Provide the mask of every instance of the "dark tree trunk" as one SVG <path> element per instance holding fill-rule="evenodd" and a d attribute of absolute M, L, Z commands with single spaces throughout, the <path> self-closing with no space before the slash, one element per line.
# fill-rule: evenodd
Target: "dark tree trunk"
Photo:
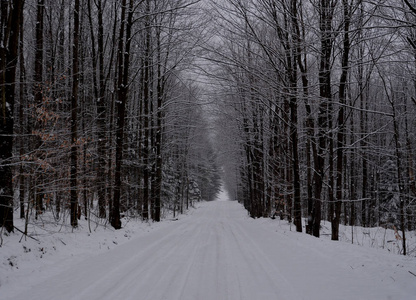
<path fill-rule="evenodd" d="M 124 51 L 125 45 L 124 37 L 126 25 L 126 0 L 122 0 L 121 5 L 120 29 L 119 30 L 117 53 L 117 63 L 116 67 L 117 71 L 117 80 L 116 87 L 117 91 L 116 96 L 115 106 L 117 114 L 116 117 L 116 146 L 114 179 L 113 198 L 110 208 L 109 219 L 111 225 L 116 229 L 120 229 L 121 227 L 120 209 L 121 187 L 121 168 L 122 162 L 123 140 L 124 134 L 126 90 L 123 84 Z"/>
<path fill-rule="evenodd" d="M 73 11 L 74 23 L 73 41 L 72 56 L 73 54 L 72 63 L 72 86 L 71 109 L 71 132 L 70 173 L 70 199 L 71 221 L 71 227 L 78 227 L 78 187 L 77 183 L 78 169 L 78 149 L 77 144 L 78 136 L 77 129 L 78 107 L 79 77 L 79 60 L 78 56 L 79 46 L 80 24 L 80 0 L 75 0 L 74 13 Z"/>
<path fill-rule="evenodd" d="M 144 139 L 143 146 L 143 184 L 143 219 L 148 219 L 149 217 L 150 190 L 150 160 L 149 145 L 150 147 L 149 139 L 151 138 L 150 119 L 150 102 L 152 101 L 151 90 L 151 80 L 152 74 L 151 69 L 152 65 L 151 60 L 151 31 L 150 8 L 150 1 L 146 0 L 146 10 L 145 33 L 145 49 L 143 67 L 143 78 L 142 82 L 143 86 L 143 102 L 144 106 L 143 129 L 144 133 L 143 138 Z"/>
<path fill-rule="evenodd" d="M 366 216 L 367 212 L 367 199 L 368 177 L 368 160 L 366 150 L 366 142 L 363 138 L 360 142 L 360 146 L 362 154 L 362 167 L 361 165 L 362 175 L 361 206 L 361 226 L 366 227 L 367 225 L 367 220 Z M 366 123 L 367 115 L 365 112 L 367 106 L 364 102 L 366 101 L 364 95 L 364 89 L 363 86 L 360 90 L 360 103 L 361 107 L 360 118 L 360 131 L 363 135 L 366 131 L 367 127 Z M 360 82 L 359 85 L 363 85 Z"/>
<path fill-rule="evenodd" d="M 16 0 L 14 1 L 1 1 L 0 12 L 1 16 L 0 21 L 0 119 L 0 160 L 2 163 L 0 166 L 0 225 L 10 232 L 14 230 L 13 217 L 13 177 L 12 168 L 13 146 L 14 121 L 13 116 L 15 100 L 15 90 L 16 68 L 18 59 L 19 29 L 22 13 L 24 0 Z"/>
<path fill-rule="evenodd" d="M 44 20 L 45 0 L 37 0 L 37 13 L 35 31 L 36 48 L 35 49 L 34 76 L 34 84 L 33 88 L 35 107 L 35 118 L 34 122 L 35 126 L 35 136 L 36 134 L 35 149 L 38 161 L 43 159 L 43 157 L 41 148 L 42 144 L 41 134 L 43 121 L 36 111 L 43 107 L 44 87 L 43 76 L 44 54 L 43 56 L 44 48 L 44 40 L 43 36 L 44 26 Z M 35 193 L 35 202 L 36 216 L 42 212 L 43 208 L 43 201 L 44 193 L 42 188 L 43 182 L 43 173 L 42 171 L 38 173 L 35 170 L 34 175 L 36 192 Z"/>
<path fill-rule="evenodd" d="M 320 224 L 322 216 L 322 191 L 325 169 L 325 160 L 327 144 L 328 140 L 327 133 L 329 129 L 328 117 L 331 113 L 329 110 L 331 106 L 332 97 L 331 90 L 331 59 L 333 39 L 332 26 L 333 11 L 336 3 L 331 0 L 321 0 L 319 6 L 319 10 L 321 42 L 321 47 L 319 73 L 319 80 L 320 102 L 318 114 L 318 149 L 317 154 L 314 160 L 315 171 L 314 176 L 314 186 L 315 184 L 314 194 L 315 198 L 314 203 L 313 226 L 313 234 L 316 238 L 320 236 Z"/>
<path fill-rule="evenodd" d="M 162 135 L 163 105 L 165 81 L 165 75 L 162 76 L 162 67 L 160 53 L 161 55 L 160 34 L 158 31 L 157 43 L 158 51 L 157 88 L 157 109 L 156 116 L 157 119 L 156 124 L 155 143 L 156 157 L 155 166 L 156 170 L 154 186 L 155 192 L 155 211 L 154 220 L 159 223 L 161 216 L 161 207 L 162 185 L 162 168 L 163 164 L 162 155 Z"/>
<path fill-rule="evenodd" d="M 302 223 L 301 200 L 301 190 L 298 145 L 298 116 L 297 111 L 298 107 L 297 90 L 297 68 L 298 64 L 297 61 L 300 49 L 299 42 L 300 40 L 297 21 L 298 16 L 297 9 L 297 0 L 292 0 L 291 5 L 291 12 L 293 29 L 294 43 L 292 51 L 293 52 L 293 56 L 288 63 L 291 69 L 289 73 L 290 83 L 290 113 L 291 117 L 290 128 L 290 138 L 292 145 L 292 160 L 293 178 L 294 200 L 294 222 L 297 232 L 302 232 Z"/>
<path fill-rule="evenodd" d="M 350 204 L 350 219 L 349 226 L 355 226 L 356 218 L 356 208 L 355 204 L 356 194 L 356 168 L 357 170 L 356 163 L 355 150 L 353 147 L 350 152 L 349 159 L 349 197 L 351 201 Z M 354 117 L 352 114 L 350 117 L 349 141 L 349 144 L 353 145 L 355 141 L 354 136 Z M 353 107 L 354 101 L 350 100 L 351 107 Z"/>
<path fill-rule="evenodd" d="M 365 111 L 368 107 L 364 93 L 366 88 L 364 84 L 364 49 L 362 45 L 360 45 L 358 51 L 358 58 L 359 62 L 358 67 L 358 84 L 360 103 L 360 121 L 359 119 L 360 133 L 365 135 L 367 128 L 367 114 Z M 357 219 L 361 220 L 360 225 L 364 227 L 366 226 L 366 204 L 368 177 L 367 179 L 368 172 L 367 161 L 366 140 L 361 138 L 360 143 L 360 149 L 356 152 L 362 152 L 360 154 L 362 158 L 361 167 L 362 180 L 361 201 L 361 210 L 357 209 L 356 215 L 360 217 Z M 360 5 L 359 32 L 358 31 L 359 37 L 357 38 L 363 38 L 362 26 L 364 15 L 364 10 L 362 2 Z M 357 199 L 359 191 L 357 191 Z"/>
<path fill-rule="evenodd" d="M 341 66 L 342 69 L 340 78 L 339 93 L 339 99 L 340 105 L 338 115 L 337 151 L 336 172 L 336 198 L 334 214 L 332 221 L 332 240 L 339 240 L 339 228 L 341 213 L 341 206 L 343 197 L 342 193 L 343 187 L 343 182 L 342 177 L 343 173 L 344 157 L 345 131 L 345 114 L 344 109 L 346 102 L 347 79 L 349 68 L 349 63 L 350 41 L 349 32 L 351 13 L 351 8 L 350 8 L 347 0 L 343 0 L 344 31 L 342 59 Z"/>
<path fill-rule="evenodd" d="M 98 30 L 97 37 L 97 51 L 96 48 L 92 14 L 91 0 L 88 0 L 89 20 L 91 32 L 91 47 L 93 59 L 92 61 L 94 74 L 93 78 L 94 88 L 94 94 L 96 99 L 97 115 L 97 134 L 98 138 L 97 149 L 98 153 L 97 174 L 98 217 L 102 218 L 106 218 L 106 196 L 107 174 L 106 167 L 107 163 L 106 156 L 107 143 L 106 124 L 107 111 L 105 99 L 106 91 L 106 83 L 104 71 L 104 36 L 103 13 L 103 7 L 102 0 L 95 1 L 97 9 Z"/>
<path fill-rule="evenodd" d="M 119 35 L 118 39 L 117 62 L 118 77 L 116 109 L 117 109 L 116 124 L 116 152 L 115 161 L 116 165 L 114 174 L 115 176 L 114 193 L 112 205 L 110 212 L 110 224 L 116 229 L 121 229 L 120 209 L 121 187 L 121 172 L 123 144 L 124 131 L 125 115 L 126 89 L 123 85 L 123 73 L 124 47 L 125 49 L 124 38 L 126 22 L 126 0 L 122 0 L 121 5 L 121 21 Z"/>
<path fill-rule="evenodd" d="M 26 193 L 26 186 L 25 173 L 25 168 L 24 164 L 23 157 L 25 150 L 25 145 L 26 145 L 24 136 L 26 132 L 26 118 L 24 113 L 26 106 L 26 75 L 25 62 L 23 48 L 23 42 L 24 44 L 23 35 L 23 9 L 22 11 L 19 27 L 20 32 L 19 41 L 19 57 L 20 85 L 19 108 L 19 131 L 20 137 L 19 139 L 20 143 L 19 148 L 20 146 L 19 152 L 21 161 L 19 171 L 19 185 L 20 218 L 23 219 L 25 218 L 25 205 L 24 205 Z"/>
<path fill-rule="evenodd" d="M 309 83 L 307 75 L 307 68 L 306 53 L 302 61 L 302 51 L 301 42 L 304 36 L 300 34 L 304 33 L 304 28 L 302 25 L 302 32 L 298 20 L 302 18 L 301 14 L 302 10 L 297 7 L 303 3 L 293 0 L 291 6 L 291 13 L 293 30 L 294 48 L 294 58 L 295 62 L 293 68 L 299 67 L 302 84 L 302 95 L 304 99 L 306 114 L 306 121 L 305 121 L 307 137 L 306 144 L 306 153 L 307 179 L 306 189 L 307 193 L 307 205 L 308 223 L 306 227 L 306 233 L 312 234 L 313 216 L 313 192 L 312 171 L 313 169 L 311 156 L 316 157 L 316 144 L 314 136 L 315 126 L 311 106 L 309 102 Z M 296 177 L 300 177 L 298 174 Z"/>
<path fill-rule="evenodd" d="M 122 0 L 122 5 L 121 22 L 119 39 L 118 52 L 118 91 L 117 95 L 118 99 L 117 104 L 117 114 L 116 137 L 116 159 L 115 180 L 113 204 L 110 221 L 112 226 L 116 229 L 121 229 L 120 208 L 121 188 L 122 184 L 121 179 L 122 175 L 123 147 L 125 124 L 125 114 L 128 91 L 129 68 L 130 60 L 131 35 L 133 14 L 133 0 L 130 0 L 128 10 L 128 15 L 126 20 L 126 11 L 127 5 L 126 0 Z"/>
<path fill-rule="evenodd" d="M 392 116 L 393 120 L 394 138 L 395 147 L 396 163 L 396 168 L 398 184 L 399 202 L 399 213 L 400 217 L 399 219 L 400 225 L 400 229 L 402 233 L 402 241 L 403 255 L 407 255 L 406 236 L 405 216 L 406 212 L 405 210 L 406 204 L 406 198 L 404 194 L 405 189 L 404 186 L 404 179 L 402 167 L 401 147 L 400 136 L 399 130 L 397 108 L 396 110 L 395 104 L 392 99 L 390 101 L 393 114 Z"/>

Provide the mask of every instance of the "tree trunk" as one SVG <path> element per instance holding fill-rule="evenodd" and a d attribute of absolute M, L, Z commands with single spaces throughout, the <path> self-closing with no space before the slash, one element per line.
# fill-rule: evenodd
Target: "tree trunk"
<path fill-rule="evenodd" d="M 157 76 L 157 96 L 156 119 L 155 138 L 155 152 L 156 157 L 155 166 L 156 170 L 155 179 L 155 213 L 154 220 L 159 223 L 161 216 L 161 207 L 162 181 L 163 177 L 162 170 L 163 165 L 162 154 L 162 135 L 163 105 L 165 81 L 165 75 L 162 76 L 161 48 L 160 33 L 158 30 L 157 43 L 157 53 L 158 57 Z"/>
<path fill-rule="evenodd" d="M 79 71 L 79 60 L 78 56 L 79 48 L 80 22 L 80 0 L 75 0 L 74 13 L 73 11 L 74 23 L 73 41 L 72 56 L 73 54 L 72 63 L 72 86 L 71 109 L 71 132 L 70 173 L 70 199 L 71 221 L 71 227 L 78 227 L 78 187 L 77 183 L 78 171 L 78 149 L 77 144 L 78 136 L 77 129 L 78 107 Z"/>
<path fill-rule="evenodd" d="M 43 118 L 36 112 L 44 107 L 43 99 L 45 90 L 43 79 L 44 51 L 44 20 L 45 0 L 37 0 L 37 13 L 35 31 L 35 38 L 36 42 L 34 68 L 34 83 L 33 88 L 35 108 L 35 118 L 34 122 L 35 134 L 35 145 L 36 160 L 41 161 L 44 159 L 41 148 L 42 144 L 41 134 L 43 130 L 42 128 Z M 43 202 L 44 192 L 42 187 L 44 175 L 42 169 L 38 174 L 37 170 L 42 167 L 37 166 L 33 173 L 35 181 L 35 202 L 36 218 L 43 210 Z"/>
<path fill-rule="evenodd" d="M 143 219 L 149 219 L 150 188 L 150 166 L 149 139 L 151 138 L 150 119 L 150 102 L 152 101 L 151 90 L 151 78 L 152 74 L 151 69 L 152 65 L 151 60 L 151 31 L 150 8 L 150 1 L 146 0 L 145 41 L 145 47 L 143 67 L 143 74 L 142 78 L 143 90 L 144 116 L 143 129 L 144 133 L 143 138 L 144 140 L 143 145 L 143 179 L 144 183 L 143 190 Z"/>
<path fill-rule="evenodd" d="M 291 12 L 292 17 L 291 21 L 293 26 L 294 45 L 292 45 L 292 50 L 293 56 L 288 64 L 291 68 L 291 72 L 289 72 L 290 84 L 290 113 L 291 117 L 290 128 L 290 138 L 292 145 L 292 158 L 293 178 L 294 200 L 294 222 L 297 232 L 302 232 L 302 223 L 301 200 L 301 185 L 298 146 L 298 115 L 297 111 L 298 107 L 297 90 L 297 68 L 298 64 L 297 60 L 300 54 L 300 39 L 297 21 L 298 16 L 297 9 L 297 0 L 292 0 L 291 5 Z"/>
<path fill-rule="evenodd" d="M 128 10 L 128 15 L 126 20 L 126 0 L 122 0 L 122 5 L 121 22 L 119 39 L 118 52 L 118 89 L 117 114 L 116 137 L 116 159 L 115 180 L 113 204 L 111 216 L 111 225 L 116 229 L 121 229 L 120 208 L 121 188 L 122 184 L 121 179 L 122 175 L 121 170 L 123 158 L 123 147 L 125 124 L 125 114 L 128 91 L 129 68 L 130 62 L 130 56 L 131 36 L 133 13 L 133 0 L 130 0 Z"/>
<path fill-rule="evenodd" d="M 341 213 L 341 206 L 343 197 L 342 193 L 343 187 L 343 182 L 342 177 L 343 173 L 344 157 L 345 131 L 345 114 L 344 109 L 346 102 L 347 79 L 349 68 L 349 62 L 350 42 L 349 31 L 351 15 L 351 8 L 350 8 L 347 0 L 343 0 L 344 31 L 343 44 L 341 68 L 342 68 L 340 79 L 339 92 L 339 99 L 340 105 L 338 113 L 338 122 L 337 145 L 336 177 L 336 198 L 334 216 L 332 220 L 332 240 L 339 240 L 339 228 Z"/>
<path fill-rule="evenodd" d="M 401 146 L 397 112 L 393 99 L 390 99 L 390 102 L 393 114 L 392 116 L 393 120 L 394 138 L 395 147 L 396 163 L 396 170 L 397 174 L 399 199 L 400 229 L 402 231 L 402 235 L 401 239 L 402 241 L 403 255 L 407 255 L 406 240 L 406 233 L 405 218 L 406 210 L 405 212 L 406 202 L 406 198 L 404 194 L 405 189 L 404 188 L 404 179 L 402 167 Z"/>
<path fill-rule="evenodd" d="M 16 0 L 14 1 L 2 1 L 0 5 L 1 20 L 0 21 L 0 117 L 0 160 L 2 163 L 0 166 L 0 225 L 10 232 L 14 230 L 13 215 L 13 174 L 12 170 L 13 148 L 14 120 L 13 116 L 14 108 L 15 90 L 16 68 L 18 59 L 19 29 L 22 13 L 24 0 Z"/>
<path fill-rule="evenodd" d="M 26 75 L 25 62 L 23 48 L 24 43 L 23 36 L 23 20 L 24 22 L 23 9 L 22 11 L 19 27 L 20 32 L 19 41 L 20 39 L 19 48 L 20 87 L 19 104 L 19 131 L 20 137 L 19 139 L 20 143 L 19 148 L 20 146 L 19 152 L 21 163 L 20 161 L 19 176 L 19 185 L 20 193 L 19 191 L 20 209 L 20 218 L 23 219 L 25 218 L 25 203 L 26 190 L 25 169 L 24 162 L 23 158 L 25 150 L 25 145 L 26 145 L 24 136 L 26 132 L 26 118 L 24 112 L 26 108 Z"/>
<path fill-rule="evenodd" d="M 94 92 L 96 100 L 97 114 L 97 137 L 98 135 L 97 152 L 98 159 L 97 168 L 97 184 L 98 206 L 98 216 L 101 218 L 106 218 L 106 186 L 108 181 L 107 178 L 106 163 L 107 143 L 106 124 L 107 112 L 105 99 L 106 91 L 106 82 L 104 72 L 104 36 L 103 13 L 103 7 L 102 0 L 95 1 L 97 8 L 98 31 L 97 38 L 97 51 L 96 49 L 92 13 L 91 0 L 88 0 L 89 21 L 91 32 L 91 42 L 93 71 L 94 75 L 93 76 Z"/>
<path fill-rule="evenodd" d="M 333 12 L 336 4 L 330 0 L 321 0 L 319 6 L 320 29 L 321 39 L 320 65 L 319 68 L 319 82 L 320 102 L 318 114 L 318 149 L 317 154 L 314 160 L 315 171 L 314 176 L 314 182 L 315 186 L 314 193 L 315 198 L 314 203 L 313 226 L 312 232 L 315 237 L 319 237 L 320 233 L 320 225 L 322 214 L 322 191 L 325 169 L 325 160 L 327 144 L 328 141 L 327 134 L 329 123 L 328 117 L 331 113 L 329 110 L 331 106 L 332 97 L 331 90 L 331 59 L 333 39 L 332 25 Z"/>

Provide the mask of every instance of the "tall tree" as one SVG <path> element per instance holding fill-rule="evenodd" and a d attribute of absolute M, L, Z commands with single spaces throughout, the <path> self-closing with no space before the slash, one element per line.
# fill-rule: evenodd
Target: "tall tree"
<path fill-rule="evenodd" d="M 75 0 L 73 15 L 74 19 L 73 44 L 72 47 L 72 84 L 71 107 L 71 151 L 70 156 L 71 160 L 70 165 L 70 197 L 71 219 L 71 226 L 76 227 L 78 226 L 78 186 L 77 182 L 78 172 L 78 133 L 77 124 L 78 120 L 79 76 L 79 54 L 80 20 L 80 0 Z"/>
<path fill-rule="evenodd" d="M 122 0 L 121 23 L 118 44 L 118 63 L 117 67 L 118 71 L 117 98 L 117 113 L 116 136 L 116 161 L 115 178 L 114 195 L 112 209 L 110 216 L 111 225 L 116 229 L 120 229 L 122 224 L 120 218 L 120 208 L 121 186 L 122 184 L 121 179 L 122 175 L 121 170 L 123 159 L 123 146 L 125 126 L 125 114 L 128 91 L 129 77 L 130 55 L 131 40 L 133 19 L 133 0 L 129 0 L 129 5 L 127 6 L 126 0 Z M 126 9 L 128 13 L 126 18 Z"/>
<path fill-rule="evenodd" d="M 319 83 L 319 92 L 320 102 L 319 106 L 317 127 L 318 133 L 318 149 L 316 157 L 314 159 L 314 165 L 315 169 L 314 176 L 314 199 L 313 227 L 312 231 L 314 236 L 320 237 L 320 224 L 322 216 L 322 189 L 325 176 L 325 161 L 328 142 L 328 133 L 330 130 L 329 125 L 332 112 L 330 110 L 332 106 L 331 77 L 331 61 L 334 36 L 332 23 L 336 1 L 330 0 L 320 0 L 317 5 L 319 19 L 320 39 L 321 48 L 319 54 L 320 58 L 318 79 Z"/>
<path fill-rule="evenodd" d="M 14 120 L 13 116 L 15 100 L 16 74 L 16 68 L 18 60 L 19 28 L 21 24 L 20 20 L 24 4 L 24 0 L 16 0 L 12 1 L 1 1 L 0 6 L 0 88 L 1 95 L 0 108 L 0 225 L 10 232 L 14 230 L 13 217 L 13 176 L 12 169 L 13 147 Z"/>
<path fill-rule="evenodd" d="M 339 81 L 339 106 L 337 126 L 338 130 L 336 147 L 337 145 L 336 178 L 336 199 L 334 211 L 334 216 L 332 216 L 331 224 L 332 228 L 332 240 L 338 240 L 339 236 L 339 227 L 341 215 L 341 206 L 343 198 L 343 178 L 345 135 L 345 110 L 347 91 L 347 82 L 349 70 L 349 61 L 351 44 L 350 39 L 350 26 L 353 9 L 348 0 L 342 0 L 343 10 L 343 45 L 341 59 L 341 73 Z"/>
<path fill-rule="evenodd" d="M 19 100 L 19 145 L 20 149 L 19 152 L 21 163 L 20 161 L 19 174 L 19 186 L 20 218 L 23 219 L 25 218 L 25 205 L 26 187 L 25 173 L 25 164 L 23 158 L 26 142 L 26 138 L 23 136 L 26 132 L 26 118 L 25 114 L 26 102 L 26 72 L 24 54 L 24 29 L 23 31 L 24 18 L 23 9 L 22 11 L 22 15 L 20 19 L 20 23 L 19 28 L 20 32 L 19 41 L 19 65 L 20 77 Z"/>
<path fill-rule="evenodd" d="M 45 0 L 37 0 L 37 7 L 35 31 L 35 54 L 33 82 L 33 89 L 35 110 L 34 117 L 34 124 L 36 140 L 34 145 L 36 153 L 36 158 L 40 165 L 43 158 L 41 152 L 42 141 L 41 136 L 43 119 L 42 121 L 42 111 L 44 96 L 46 88 L 44 84 L 43 72 L 44 64 L 44 22 Z M 36 172 L 36 170 L 33 172 L 36 192 L 35 193 L 35 199 L 36 215 L 40 213 L 43 209 L 43 192 L 41 187 L 43 184 L 43 172 Z M 39 165 L 35 168 L 38 169 Z"/>
<path fill-rule="evenodd" d="M 291 41 L 292 55 L 289 62 L 290 74 L 290 87 L 292 91 L 290 97 L 290 122 L 291 126 L 290 130 L 291 134 L 290 134 L 292 149 L 292 159 L 294 202 L 294 221 L 297 232 L 302 232 L 302 222 L 301 199 L 300 161 L 299 161 L 298 138 L 298 102 L 297 89 L 298 71 L 297 73 L 298 64 L 297 60 L 300 54 L 300 40 L 298 28 L 298 1 L 292 0 L 290 4 L 291 22 L 291 35 L 293 36 L 293 40 Z"/>
<path fill-rule="evenodd" d="M 100 0 L 94 1 L 95 7 L 95 11 L 92 4 L 92 0 L 88 0 L 88 13 L 90 30 L 93 74 L 93 88 L 97 112 L 96 122 L 97 130 L 97 157 L 98 155 L 96 182 L 97 180 L 98 214 L 100 218 L 106 218 L 106 199 L 109 198 L 106 192 L 108 188 L 110 178 L 108 170 L 107 172 L 109 151 L 108 118 L 110 112 L 109 105 L 110 99 L 108 91 L 111 75 L 113 71 L 114 58 L 117 48 L 112 46 L 116 41 L 116 30 L 118 23 L 117 17 L 112 23 L 105 23 L 105 17 L 112 5 L 109 2 Z M 110 29 L 107 32 L 106 28 Z M 96 12 L 96 19 L 94 17 Z"/>
<path fill-rule="evenodd" d="M 142 203 L 143 207 L 143 219 L 149 219 L 149 205 L 151 200 L 150 177 L 150 151 L 151 127 L 150 128 L 151 120 L 150 116 L 152 96 L 152 90 L 151 86 L 152 78 L 151 43 L 151 33 L 152 29 L 151 24 L 151 5 L 150 0 L 146 0 L 144 5 L 145 5 L 144 47 L 143 59 L 142 80 L 143 114 L 143 149 L 142 153 L 143 159 L 143 199 Z"/>

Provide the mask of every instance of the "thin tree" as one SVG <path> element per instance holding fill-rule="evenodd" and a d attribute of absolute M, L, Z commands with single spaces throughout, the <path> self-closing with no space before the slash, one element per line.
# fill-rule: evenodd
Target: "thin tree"
<path fill-rule="evenodd" d="M 149 151 L 151 135 L 151 130 L 150 126 L 151 122 L 150 113 L 151 109 L 152 93 L 151 83 L 152 79 L 151 44 L 151 14 L 150 16 L 151 9 L 150 0 L 146 0 L 145 5 L 145 23 L 144 44 L 142 80 L 143 114 L 144 114 L 143 121 L 143 148 L 142 152 L 143 160 L 143 199 L 142 204 L 143 206 L 142 215 L 145 220 L 149 218 L 149 205 L 151 200 L 150 197 L 151 192 L 150 187 L 150 155 Z"/>
<path fill-rule="evenodd" d="M 77 183 L 78 165 L 78 148 L 77 144 L 78 136 L 77 128 L 78 110 L 79 77 L 79 46 L 80 24 L 80 0 L 75 0 L 74 11 L 73 13 L 74 21 L 73 44 L 72 49 L 72 85 L 71 108 L 71 130 L 70 171 L 70 199 L 71 221 L 71 227 L 78 227 L 78 187 Z"/>
<path fill-rule="evenodd" d="M 36 112 L 40 111 L 43 105 L 44 89 L 43 75 L 44 55 L 44 22 L 45 0 L 37 0 L 37 9 L 35 31 L 35 46 L 34 77 L 33 89 L 35 109 L 34 118 L 35 116 L 34 124 L 36 139 L 34 147 L 37 153 L 36 158 L 40 163 L 42 161 L 41 148 L 42 144 L 41 133 L 41 124 L 43 121 L 41 116 Z M 34 175 L 35 189 L 35 202 L 36 216 L 43 211 L 43 193 L 42 188 L 43 182 L 43 174 L 42 170 L 38 174 L 35 169 Z M 40 166 L 36 167 L 40 169 Z"/>
<path fill-rule="evenodd" d="M 336 155 L 337 153 L 336 168 L 336 199 L 334 211 L 334 216 L 332 217 L 331 224 L 332 240 L 338 240 L 339 236 L 339 227 L 341 215 L 341 208 L 343 196 L 343 177 L 345 135 L 345 108 L 346 102 L 347 82 L 349 70 L 349 56 L 351 45 L 349 32 L 351 20 L 352 8 L 350 5 L 348 0 L 342 0 L 343 10 L 343 45 L 341 61 L 341 72 L 339 88 L 339 103 L 340 105 L 338 113 L 338 121 L 337 145 L 336 143 L 337 148 Z"/>
<path fill-rule="evenodd" d="M 25 205 L 24 205 L 26 193 L 25 183 L 26 183 L 25 177 L 24 173 L 25 169 L 23 157 L 25 149 L 26 141 L 24 135 L 26 132 L 26 118 L 24 113 L 26 105 L 26 73 L 24 53 L 23 49 L 24 41 L 24 33 L 23 26 L 24 18 L 23 11 L 22 9 L 19 28 L 20 32 L 19 39 L 19 66 L 20 76 L 19 99 L 19 132 L 20 136 L 19 143 L 19 152 L 21 163 L 20 161 L 19 174 L 19 186 L 20 218 L 23 219 L 25 218 Z"/>
<path fill-rule="evenodd" d="M 298 26 L 298 10 L 297 12 L 298 3 L 296 0 L 292 0 L 290 4 L 291 20 L 291 28 L 293 39 L 291 44 L 292 52 L 292 56 L 288 62 L 290 70 L 289 77 L 291 91 L 290 98 L 290 134 L 292 149 L 292 159 L 293 179 L 294 201 L 294 221 L 297 232 L 302 232 L 302 226 L 301 197 L 300 163 L 299 159 L 298 140 L 298 99 L 296 91 L 297 91 L 297 70 L 298 64 L 297 60 L 300 54 L 300 46 L 297 44 L 300 42 L 300 38 L 295 36 L 299 35 Z"/>

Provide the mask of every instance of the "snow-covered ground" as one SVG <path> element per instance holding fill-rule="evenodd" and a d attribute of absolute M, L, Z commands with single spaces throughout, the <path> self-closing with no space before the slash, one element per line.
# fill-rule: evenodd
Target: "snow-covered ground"
<path fill-rule="evenodd" d="M 166 220 L 160 223 L 128 222 L 122 230 L 114 231 L 109 227 L 93 226 L 90 234 L 86 222 L 73 234 L 68 226 L 63 226 L 58 233 L 47 224 L 35 227 L 37 241 L 23 238 L 17 233 L 10 236 L 4 236 L 0 250 L 0 299 L 27 300 L 84 299 L 195 300 L 239 300 L 334 299 L 398 299 L 409 300 L 416 299 L 416 257 L 405 257 L 392 253 L 399 247 L 393 245 L 394 233 L 380 229 L 365 231 L 355 228 L 355 245 L 348 241 L 350 228 L 342 228 L 344 242 L 332 242 L 326 237 L 319 239 L 292 231 L 286 221 L 266 219 L 251 219 L 239 203 L 227 201 L 227 193 L 222 192 L 218 201 L 200 204 L 178 220 Z M 409 241 L 415 242 L 414 233 L 409 233 Z"/>

